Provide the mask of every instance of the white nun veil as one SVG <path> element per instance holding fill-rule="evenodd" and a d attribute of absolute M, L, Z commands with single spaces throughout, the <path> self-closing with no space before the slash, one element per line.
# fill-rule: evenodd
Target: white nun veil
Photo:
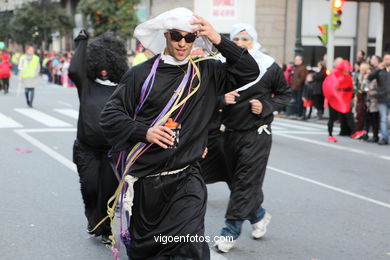
<path fill-rule="evenodd" d="M 241 91 L 245 90 L 249 88 L 258 82 L 259 82 L 262 77 L 263 77 L 267 70 L 275 61 L 271 56 L 267 55 L 260 51 L 261 46 L 259 42 L 258 41 L 258 36 L 255 30 L 251 25 L 243 23 L 239 23 L 234 25 L 233 26 L 230 33 L 230 39 L 233 40 L 233 39 L 238 33 L 242 31 L 246 31 L 253 39 L 253 49 L 249 50 L 248 51 L 256 61 L 258 64 L 260 71 L 260 73 L 258 77 L 255 81 L 249 83 L 237 89 L 236 91 Z"/>
<path fill-rule="evenodd" d="M 166 40 L 163 33 L 169 30 L 174 29 L 190 32 L 198 25 L 190 25 L 196 18 L 194 17 L 193 12 L 186 8 L 181 7 L 163 13 L 154 18 L 147 21 L 139 25 L 135 28 L 134 35 L 142 44 L 145 48 L 149 49 L 156 54 L 161 53 L 165 49 L 166 45 Z M 204 40 L 207 51 L 211 51 L 212 44 L 206 37 L 202 36 L 203 42 Z"/>

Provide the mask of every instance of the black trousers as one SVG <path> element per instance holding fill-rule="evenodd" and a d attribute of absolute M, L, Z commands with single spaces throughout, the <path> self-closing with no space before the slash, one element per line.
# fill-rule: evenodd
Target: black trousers
<path fill-rule="evenodd" d="M 329 136 L 333 136 L 333 130 L 334 122 L 339 119 L 341 123 L 342 122 L 345 122 L 346 126 L 347 126 L 351 133 L 347 135 L 349 135 L 355 133 L 355 124 L 352 112 L 345 113 L 341 113 L 337 111 L 334 109 L 329 105 L 329 113 L 328 128 L 328 132 Z"/>
<path fill-rule="evenodd" d="M 366 117 L 365 124 L 365 129 L 367 132 L 368 133 L 372 128 L 374 138 L 378 138 L 379 129 L 380 121 L 380 117 L 379 112 L 368 112 Z"/>
<path fill-rule="evenodd" d="M 205 184 L 201 176 L 199 163 L 191 166 L 181 172 L 175 174 L 155 177 L 144 177 L 137 180 L 134 184 L 134 197 L 132 210 L 132 214 L 129 230 L 131 241 L 130 246 L 127 247 L 127 253 L 130 259 L 135 260 L 155 259 L 210 260 L 210 255 L 208 244 L 204 241 L 190 241 L 193 239 L 204 236 L 204 218 L 206 210 L 207 192 Z M 156 241 L 156 238 L 161 236 L 180 237 L 191 237 L 191 240 L 173 241 Z"/>
<path fill-rule="evenodd" d="M 303 91 L 292 91 L 293 97 L 295 101 L 295 103 L 297 115 L 299 117 L 303 116 L 303 104 L 302 97 Z"/>
<path fill-rule="evenodd" d="M 1 87 L 4 91 L 5 94 L 7 94 L 9 90 L 9 78 L 3 78 L 5 79 L 0 79 L 1 83 L 0 82 Z"/>
<path fill-rule="evenodd" d="M 33 88 L 25 88 L 25 94 L 27 105 L 32 106 L 32 104 L 33 102 L 35 89 Z"/>
<path fill-rule="evenodd" d="M 324 96 L 321 94 L 317 95 L 313 95 L 313 100 L 315 108 L 317 109 L 319 113 L 323 114 L 324 108 Z"/>
<path fill-rule="evenodd" d="M 61 85 L 61 75 L 59 75 L 55 74 L 54 83 L 60 85 Z"/>
<path fill-rule="evenodd" d="M 230 131 L 225 131 L 224 137 L 225 146 L 224 150 L 226 154 L 228 168 L 232 170 L 232 178 L 229 184 L 230 192 L 231 190 L 230 198 L 225 218 L 233 220 L 247 220 L 251 218 L 263 203 L 264 197 L 262 188 L 272 144 L 272 136 L 263 131 L 260 135 L 256 130 L 242 132 Z M 270 132 L 270 127 L 267 128 Z"/>
<path fill-rule="evenodd" d="M 356 130 L 359 131 L 363 130 L 366 119 L 367 113 L 367 107 L 365 103 L 365 94 L 359 93 L 357 93 L 356 112 Z"/>
<path fill-rule="evenodd" d="M 96 150 L 92 149 L 76 140 L 74 143 L 73 152 L 73 160 L 77 167 L 79 175 L 81 188 L 81 192 L 84 203 L 85 212 L 88 222 L 88 226 L 91 228 L 95 227 L 107 214 L 107 203 L 109 199 L 114 193 L 118 185 L 118 183 L 110 163 L 110 160 L 107 155 L 108 151 Z M 97 235 L 111 235 L 111 230 L 109 220 L 107 219 L 94 233 Z"/>

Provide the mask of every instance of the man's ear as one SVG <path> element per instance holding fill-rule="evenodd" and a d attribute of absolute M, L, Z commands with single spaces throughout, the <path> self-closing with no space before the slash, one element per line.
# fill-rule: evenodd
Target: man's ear
<path fill-rule="evenodd" d="M 164 32 L 164 36 L 167 40 L 168 38 L 167 39 L 168 36 L 168 32 Z"/>

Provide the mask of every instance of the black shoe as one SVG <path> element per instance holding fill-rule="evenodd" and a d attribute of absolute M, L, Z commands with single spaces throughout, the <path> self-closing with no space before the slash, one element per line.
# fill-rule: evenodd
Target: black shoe
<path fill-rule="evenodd" d="M 88 224 L 86 232 L 91 235 L 93 235 L 95 232 L 91 230 L 94 228 L 91 224 Z"/>
<path fill-rule="evenodd" d="M 362 138 L 360 138 L 364 141 L 368 141 L 369 137 L 368 134 L 363 134 Z"/>
<path fill-rule="evenodd" d="M 101 243 L 105 244 L 106 245 L 112 244 L 110 243 L 112 242 L 111 239 L 109 237 L 109 235 L 102 235 L 101 238 Z"/>
<path fill-rule="evenodd" d="M 381 139 L 378 143 L 378 145 L 388 145 L 389 143 L 389 141 L 387 140 Z"/>

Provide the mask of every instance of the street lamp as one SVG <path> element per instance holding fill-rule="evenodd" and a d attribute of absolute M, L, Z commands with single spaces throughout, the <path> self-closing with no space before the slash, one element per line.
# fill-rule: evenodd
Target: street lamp
<path fill-rule="evenodd" d="M 298 0 L 297 17 L 297 24 L 295 47 L 294 52 L 295 50 L 295 56 L 300 55 L 302 55 L 303 51 L 302 43 L 301 39 L 302 23 L 302 12 L 303 0 Z"/>

